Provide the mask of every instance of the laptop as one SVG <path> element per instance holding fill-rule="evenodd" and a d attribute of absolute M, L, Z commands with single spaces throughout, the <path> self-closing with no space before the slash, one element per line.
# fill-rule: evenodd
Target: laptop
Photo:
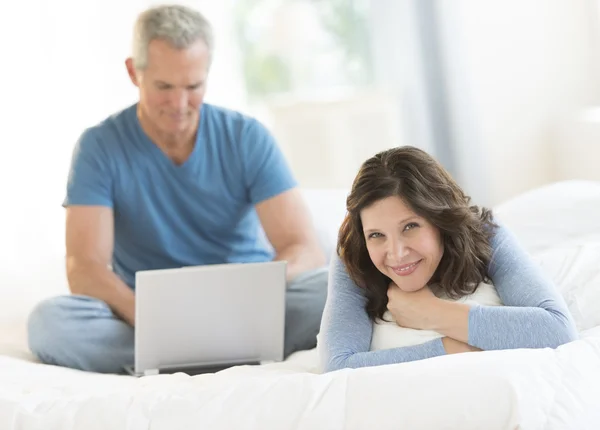
<path fill-rule="evenodd" d="M 136 273 L 136 311 L 134 364 L 124 368 L 128 373 L 138 376 L 183 372 L 191 375 L 214 372 L 238 365 L 252 365 L 283 360 L 284 346 L 286 276 L 286 261 L 211 265 L 159 270 L 140 271 Z"/>

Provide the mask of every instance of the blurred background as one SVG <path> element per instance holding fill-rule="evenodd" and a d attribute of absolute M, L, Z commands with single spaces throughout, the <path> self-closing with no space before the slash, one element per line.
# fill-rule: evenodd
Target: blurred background
<path fill-rule="evenodd" d="M 361 162 L 382 149 L 408 144 L 424 148 L 440 160 L 478 204 L 494 206 L 518 194 L 561 179 L 600 179 L 600 65 L 600 0 L 191 0 L 178 2 L 200 9 L 215 26 L 217 47 L 206 101 L 248 113 L 261 119 L 274 133 L 302 186 L 309 188 L 348 188 Z M 60 252 L 64 247 L 64 211 L 61 206 L 73 144 L 84 129 L 136 101 L 136 91 L 127 78 L 124 62 L 130 51 L 133 20 L 145 7 L 163 2 L 144 0 L 28 0 L 3 3 L 0 31 L 2 99 L 2 152 L 0 167 L 3 204 L 0 227 L 3 284 L 18 288 L 20 283 L 42 287 L 51 279 L 61 279 L 64 265 Z M 31 261 L 45 262 L 44 271 Z"/>

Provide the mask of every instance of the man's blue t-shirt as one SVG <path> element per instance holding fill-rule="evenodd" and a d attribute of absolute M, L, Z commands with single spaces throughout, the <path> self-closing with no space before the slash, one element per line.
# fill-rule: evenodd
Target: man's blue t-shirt
<path fill-rule="evenodd" d="M 114 249 L 112 263 L 113 269 L 125 283 L 135 289 L 135 271 L 212 264 L 271 261 L 273 257 L 272 248 L 264 239 L 254 205 L 297 186 L 287 163 L 270 133 L 258 121 L 236 112 L 203 103 L 196 144 L 188 160 L 180 165 L 175 164 L 143 132 L 136 113 L 136 104 L 85 131 L 77 143 L 73 155 L 64 205 L 97 205 L 111 207 L 114 213 Z"/>

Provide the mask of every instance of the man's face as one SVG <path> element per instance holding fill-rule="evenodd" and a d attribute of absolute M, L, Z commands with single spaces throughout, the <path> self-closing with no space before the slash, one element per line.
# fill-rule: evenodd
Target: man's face
<path fill-rule="evenodd" d="M 128 60 L 128 69 L 133 82 L 139 89 L 140 96 L 139 107 L 144 119 L 158 132 L 166 136 L 175 137 L 195 129 L 198 125 L 200 108 L 204 98 L 210 61 L 209 50 L 204 42 L 199 41 L 185 49 L 176 49 L 166 41 L 158 39 L 151 42 L 148 48 L 147 67 L 143 70 L 133 70 L 132 63 Z"/>

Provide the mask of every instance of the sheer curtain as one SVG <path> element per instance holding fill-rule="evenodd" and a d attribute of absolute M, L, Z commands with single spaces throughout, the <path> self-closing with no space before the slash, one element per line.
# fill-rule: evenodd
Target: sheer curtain
<path fill-rule="evenodd" d="M 559 137 L 557 127 L 563 119 L 579 114 L 582 108 L 597 103 L 600 98 L 598 71 L 598 25 L 596 0 L 552 0 L 541 2 L 534 0 L 509 0 L 499 1 L 460 0 L 453 2 L 436 2 L 443 66 L 445 70 L 449 126 L 449 140 L 452 144 L 460 180 L 479 204 L 496 205 L 521 193 L 559 179 L 578 178 L 576 168 L 559 178 L 554 169 L 564 161 L 553 153 L 553 145 Z"/>

